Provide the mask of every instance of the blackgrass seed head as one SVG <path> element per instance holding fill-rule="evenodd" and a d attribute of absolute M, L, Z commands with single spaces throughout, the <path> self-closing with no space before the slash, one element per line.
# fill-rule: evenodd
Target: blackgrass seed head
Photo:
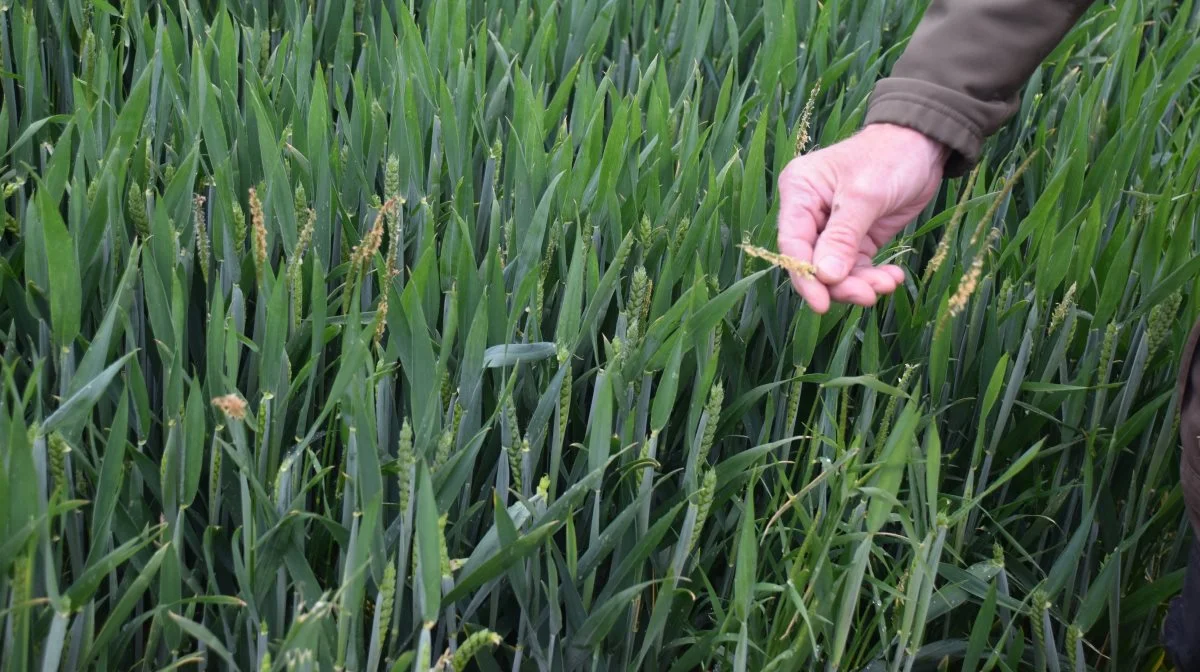
<path fill-rule="evenodd" d="M 1056 307 L 1052 314 L 1048 333 L 1055 331 L 1064 321 L 1074 306 L 1074 297 L 1077 287 L 1076 283 L 1072 283 L 1066 292 L 1062 300 Z"/>
<path fill-rule="evenodd" d="M 794 272 L 805 278 L 815 277 L 815 265 L 784 255 L 772 252 L 763 248 L 744 243 L 740 246 L 749 256 L 763 259 L 775 266 Z"/>
<path fill-rule="evenodd" d="M 194 197 L 194 215 L 197 250 L 200 260 L 200 268 L 203 280 L 207 285 L 208 279 L 208 270 L 210 258 L 210 246 L 207 232 L 205 210 L 206 197 L 197 193 Z"/>
<path fill-rule="evenodd" d="M 398 457 L 397 461 L 399 470 L 398 479 L 399 507 L 402 512 L 407 511 L 410 503 L 412 491 L 413 470 L 415 463 L 415 457 L 413 447 L 413 431 L 406 417 L 403 422 L 398 442 Z"/>
<path fill-rule="evenodd" d="M 250 187 L 249 192 L 249 200 L 251 211 L 251 217 L 254 236 L 254 255 L 258 278 L 262 278 L 267 262 L 267 233 L 262 205 L 255 187 Z"/>
<path fill-rule="evenodd" d="M 138 183 L 136 178 L 132 178 L 129 185 L 127 196 L 127 205 L 132 222 L 137 233 L 143 240 L 149 237 L 150 233 L 149 222 L 146 204 L 147 195 Z"/>
<path fill-rule="evenodd" d="M 798 126 L 796 134 L 795 155 L 800 157 L 808 146 L 810 141 L 809 131 L 816 100 L 821 90 L 821 81 L 818 79 L 811 90 L 808 98 L 805 103 Z"/>
<path fill-rule="evenodd" d="M 247 407 L 247 402 L 240 396 L 236 392 L 211 399 L 212 405 L 216 407 L 227 417 L 237 420 L 244 420 L 246 415 Z"/>
<path fill-rule="evenodd" d="M 247 232 L 245 214 L 239 202 L 235 200 L 232 204 L 234 236 L 234 249 L 240 255 L 244 249 Z"/>

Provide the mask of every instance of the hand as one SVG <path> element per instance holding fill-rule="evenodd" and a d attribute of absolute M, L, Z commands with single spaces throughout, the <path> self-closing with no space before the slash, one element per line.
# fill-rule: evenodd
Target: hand
<path fill-rule="evenodd" d="M 895 265 L 873 266 L 873 256 L 922 211 L 938 190 L 949 148 L 912 129 L 889 124 L 870 124 L 849 139 L 791 161 L 779 177 L 778 245 L 781 253 L 816 265 L 816 278 L 806 278 L 791 272 L 792 284 L 815 312 L 825 314 L 832 300 L 864 306 L 873 306 L 880 296 L 892 293 L 904 280 L 904 271 Z"/>

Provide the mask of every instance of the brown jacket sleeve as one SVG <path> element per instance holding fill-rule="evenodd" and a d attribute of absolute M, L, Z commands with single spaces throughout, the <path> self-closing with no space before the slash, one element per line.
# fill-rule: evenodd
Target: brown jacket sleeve
<path fill-rule="evenodd" d="M 887 122 L 915 129 L 944 144 L 952 150 L 946 168 L 947 177 L 961 176 L 978 161 L 983 141 L 1003 126 L 1018 109 L 1020 88 L 1088 8 L 1094 0 L 933 0 L 890 76 L 879 82 L 869 102 L 865 123 Z"/>

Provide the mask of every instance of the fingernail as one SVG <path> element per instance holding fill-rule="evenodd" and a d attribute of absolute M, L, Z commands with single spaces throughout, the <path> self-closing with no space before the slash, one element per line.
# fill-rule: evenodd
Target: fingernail
<path fill-rule="evenodd" d="M 844 263 L 838 258 L 832 256 L 828 256 L 821 259 L 818 265 L 819 270 L 825 275 L 835 277 L 839 277 L 844 274 L 845 268 Z"/>

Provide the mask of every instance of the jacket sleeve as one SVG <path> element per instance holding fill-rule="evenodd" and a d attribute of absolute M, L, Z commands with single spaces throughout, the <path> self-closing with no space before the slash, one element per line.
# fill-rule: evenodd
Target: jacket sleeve
<path fill-rule="evenodd" d="M 1021 87 L 1089 7 L 1093 0 L 932 0 L 909 43 L 888 77 L 879 81 L 867 105 L 866 124 L 884 122 L 910 127 L 948 146 L 952 151 L 945 170 L 947 178 L 961 176 L 977 162 L 985 139 L 998 130 L 1017 112 Z"/>

